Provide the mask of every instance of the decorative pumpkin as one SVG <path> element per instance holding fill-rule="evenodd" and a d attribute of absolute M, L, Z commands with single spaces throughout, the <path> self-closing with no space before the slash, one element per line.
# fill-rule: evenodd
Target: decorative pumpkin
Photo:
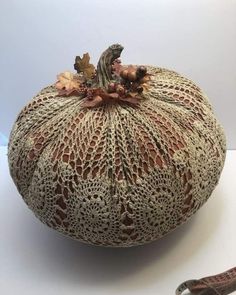
<path fill-rule="evenodd" d="M 19 192 L 28 206 L 42 222 L 68 236 L 87 243 L 105 246 L 124 247 L 148 243 L 165 235 L 189 219 L 207 200 L 218 182 L 225 159 L 226 144 L 223 129 L 216 119 L 207 97 L 194 83 L 173 71 L 151 66 L 123 66 L 119 59 L 123 47 L 117 44 L 109 47 L 101 56 L 96 70 L 89 62 L 89 55 L 77 56 L 74 67 L 78 73 L 66 72 L 58 75 L 58 80 L 54 85 L 44 88 L 19 114 L 11 132 L 8 155 L 10 172 Z"/>

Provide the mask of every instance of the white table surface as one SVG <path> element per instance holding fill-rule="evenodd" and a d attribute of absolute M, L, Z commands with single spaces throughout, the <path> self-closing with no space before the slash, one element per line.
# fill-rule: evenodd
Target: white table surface
<path fill-rule="evenodd" d="M 10 178 L 7 164 L 6 147 L 0 147 L 0 239 L 0 294 L 13 295 L 17 294 L 50 295 L 94 294 L 98 295 L 129 294 L 141 295 L 142 294 L 169 295 L 173 294 L 178 284 L 187 279 L 197 278 L 221 272 L 236 265 L 236 151 L 228 151 L 225 166 L 219 183 L 212 196 L 191 220 L 167 236 L 158 241 L 142 246 L 130 248 L 105 248 L 87 245 L 68 238 L 45 226 L 37 220 L 22 200 Z"/>

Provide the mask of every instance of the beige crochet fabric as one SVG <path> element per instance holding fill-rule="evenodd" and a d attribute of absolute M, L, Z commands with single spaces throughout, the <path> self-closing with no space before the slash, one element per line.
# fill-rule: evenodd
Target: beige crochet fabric
<path fill-rule="evenodd" d="M 29 207 L 42 222 L 68 236 L 92 244 L 107 246 L 129 246 L 143 244 L 157 239 L 168 233 L 187 220 L 206 202 L 218 182 L 225 158 L 226 145 L 223 129 L 216 119 L 208 99 L 194 83 L 174 72 L 161 68 L 147 67 L 149 73 L 154 75 L 149 83 L 150 87 L 143 95 L 144 98 L 136 109 L 128 105 L 107 105 L 89 109 L 80 107 L 81 101 L 77 96 L 59 97 L 54 85 L 45 88 L 21 111 L 13 127 L 10 138 L 8 156 L 11 175 L 21 195 Z"/>

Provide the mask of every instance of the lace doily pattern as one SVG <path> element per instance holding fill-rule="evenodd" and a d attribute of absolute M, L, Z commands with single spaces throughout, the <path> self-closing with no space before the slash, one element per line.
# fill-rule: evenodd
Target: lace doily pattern
<path fill-rule="evenodd" d="M 106 246 L 125 247 L 147 243 L 157 239 L 168 233 L 187 220 L 206 202 L 218 182 L 224 164 L 226 147 L 224 132 L 216 118 L 207 97 L 194 83 L 175 72 L 160 68 L 147 67 L 149 73 L 153 75 L 149 83 L 149 89 L 142 94 L 143 98 L 136 108 L 123 104 L 104 105 L 89 109 L 80 107 L 82 100 L 77 96 L 59 96 L 54 85 L 45 88 L 20 112 L 11 132 L 8 153 L 10 172 L 19 192 L 29 207 L 42 222 L 68 236 L 87 243 Z"/>

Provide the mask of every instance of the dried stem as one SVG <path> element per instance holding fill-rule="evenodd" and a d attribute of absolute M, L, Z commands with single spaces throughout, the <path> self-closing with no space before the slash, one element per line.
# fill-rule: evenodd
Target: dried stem
<path fill-rule="evenodd" d="M 112 78 L 112 63 L 113 63 L 115 59 L 119 58 L 124 47 L 118 44 L 112 44 L 108 49 L 103 52 L 98 62 L 97 69 L 97 83 L 99 87 L 104 88 L 106 89 L 109 83 L 111 82 Z"/>

